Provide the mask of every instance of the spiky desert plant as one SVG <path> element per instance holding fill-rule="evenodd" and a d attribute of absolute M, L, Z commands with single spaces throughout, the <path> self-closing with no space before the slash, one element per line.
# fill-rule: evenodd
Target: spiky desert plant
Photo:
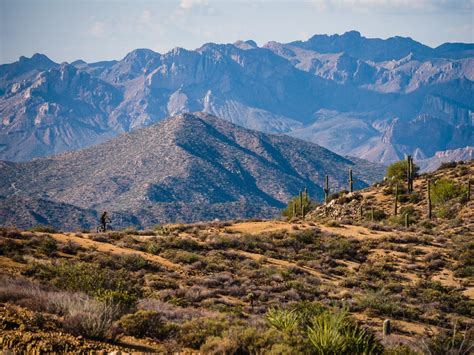
<path fill-rule="evenodd" d="M 409 218 L 409 214 L 407 211 L 405 214 L 405 227 L 408 228 L 409 226 L 409 221 L 410 223 Z"/>
<path fill-rule="evenodd" d="M 265 315 L 265 319 L 269 325 L 281 331 L 290 332 L 294 331 L 298 328 L 299 324 L 299 318 L 297 313 L 293 310 L 289 310 L 277 308 L 269 308 Z"/>
<path fill-rule="evenodd" d="M 374 336 L 363 328 L 352 322 L 347 317 L 347 311 L 338 311 L 334 312 L 326 311 L 313 318 L 312 323 L 307 329 L 308 339 L 313 346 L 316 354 L 380 354 L 383 348 Z"/>

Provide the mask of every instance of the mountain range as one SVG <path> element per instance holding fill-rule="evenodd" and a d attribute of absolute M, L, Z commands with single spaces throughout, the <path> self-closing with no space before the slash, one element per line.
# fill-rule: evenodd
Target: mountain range
<path fill-rule="evenodd" d="M 148 127 L 123 134 L 104 143 L 82 150 L 24 162 L 0 162 L 0 225 L 14 225 L 25 228 L 38 224 L 51 225 L 65 229 L 90 228 L 97 224 L 98 216 L 104 210 L 112 212 L 114 226 L 148 226 L 165 222 L 189 222 L 201 220 L 276 217 L 289 200 L 305 187 L 313 199 L 321 199 L 323 195 L 322 187 L 328 174 L 332 191 L 347 189 L 349 168 L 353 170 L 354 189 L 360 189 L 381 178 L 385 172 L 381 165 L 354 158 L 343 157 L 315 144 L 281 134 L 268 134 L 246 129 L 206 113 L 176 115 Z"/>
<path fill-rule="evenodd" d="M 410 38 L 396 37 L 385 39 L 365 38 L 355 30 L 341 35 L 316 35 L 307 40 L 288 43 L 269 42 L 260 47 L 252 40 L 225 44 L 208 43 L 195 50 L 176 48 L 163 55 L 148 49 L 135 49 L 119 61 L 56 63 L 40 53 L 29 58 L 21 57 L 16 63 L 0 65 L 0 159 L 11 161 L 27 161 L 31 159 L 79 149 L 107 141 L 120 134 L 148 126 L 169 116 L 187 112 L 204 111 L 245 127 L 268 133 L 284 133 L 318 144 L 344 156 L 349 155 L 384 164 L 400 159 L 406 154 L 413 154 L 416 160 L 425 160 L 443 152 L 473 146 L 474 98 L 474 44 L 447 43 L 433 49 Z"/>

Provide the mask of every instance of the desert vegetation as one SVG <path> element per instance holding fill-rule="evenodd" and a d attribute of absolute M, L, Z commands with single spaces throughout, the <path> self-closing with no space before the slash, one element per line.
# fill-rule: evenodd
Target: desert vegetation
<path fill-rule="evenodd" d="M 157 225 L 147 230 L 130 229 L 100 233 L 85 231 L 64 233 L 44 226 L 25 231 L 10 227 L 0 228 L 0 330 L 0 343 L 3 348 L 24 351 L 34 348 L 44 351 L 66 351 L 113 350 L 162 352 L 199 351 L 203 353 L 356 354 L 469 354 L 473 350 L 474 288 L 473 201 L 469 198 L 467 187 L 474 165 L 470 162 L 439 170 L 433 174 L 414 176 L 413 191 L 409 192 L 406 180 L 398 180 L 398 193 L 391 179 L 370 188 L 354 193 L 333 191 L 324 204 L 313 203 L 304 191 L 289 203 L 287 212 L 292 212 L 282 220 L 264 221 L 236 221 L 167 225 Z M 426 189 L 431 180 L 432 217 L 428 218 Z M 311 206 L 302 216 L 298 207 Z M 397 215 L 393 212 L 397 196 Z M 440 213 L 447 208 L 451 214 Z"/>

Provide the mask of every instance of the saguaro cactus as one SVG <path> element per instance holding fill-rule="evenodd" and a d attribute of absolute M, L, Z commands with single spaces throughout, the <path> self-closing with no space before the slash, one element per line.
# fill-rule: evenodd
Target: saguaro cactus
<path fill-rule="evenodd" d="M 409 226 L 409 214 L 407 211 L 405 214 L 405 227 L 408 228 Z"/>
<path fill-rule="evenodd" d="M 293 205 L 293 212 L 292 216 L 295 217 L 296 217 L 297 213 L 296 202 L 294 202 Z"/>
<path fill-rule="evenodd" d="M 431 219 L 432 217 L 432 209 L 431 196 L 430 191 L 431 193 L 431 182 L 428 178 L 427 183 L 427 210 L 428 219 Z"/>
<path fill-rule="evenodd" d="M 374 219 L 374 208 L 372 205 L 371 210 L 371 220 L 373 223 Z"/>
<path fill-rule="evenodd" d="M 413 192 L 413 188 L 414 172 L 413 158 L 411 155 L 407 155 L 407 189 L 409 193 Z"/>
<path fill-rule="evenodd" d="M 329 194 L 330 190 L 329 185 L 329 178 L 327 174 L 326 176 L 326 180 L 324 192 L 325 194 L 325 203 L 329 202 L 328 201 Z"/>
<path fill-rule="evenodd" d="M 352 193 L 353 191 L 353 184 L 352 169 L 349 169 L 349 192 Z"/>
<path fill-rule="evenodd" d="M 391 323 L 389 319 L 385 319 L 383 323 L 383 336 L 387 336 L 390 335 L 391 331 Z"/>
<path fill-rule="evenodd" d="M 301 191 L 300 190 L 299 195 L 300 209 L 302 212 L 303 202 L 303 192 Z"/>
<path fill-rule="evenodd" d="M 363 218 L 363 206 L 361 202 L 360 209 L 360 217 Z"/>
<path fill-rule="evenodd" d="M 467 199 L 469 202 L 471 195 L 471 181 L 469 178 L 467 185 Z"/>
<path fill-rule="evenodd" d="M 398 212 L 398 204 L 399 188 L 397 183 L 396 188 L 395 195 L 394 212 L 394 216 L 397 216 Z"/>
<path fill-rule="evenodd" d="M 305 207 L 306 206 L 302 205 L 302 218 L 303 222 L 305 218 Z"/>

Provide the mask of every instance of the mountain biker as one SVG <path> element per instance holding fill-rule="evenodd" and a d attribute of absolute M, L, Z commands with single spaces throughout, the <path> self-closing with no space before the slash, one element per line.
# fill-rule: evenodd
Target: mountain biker
<path fill-rule="evenodd" d="M 102 229 L 104 232 L 107 231 L 107 223 L 108 223 L 112 222 L 107 213 L 107 211 L 104 211 L 101 216 L 100 221 L 102 228 Z"/>

